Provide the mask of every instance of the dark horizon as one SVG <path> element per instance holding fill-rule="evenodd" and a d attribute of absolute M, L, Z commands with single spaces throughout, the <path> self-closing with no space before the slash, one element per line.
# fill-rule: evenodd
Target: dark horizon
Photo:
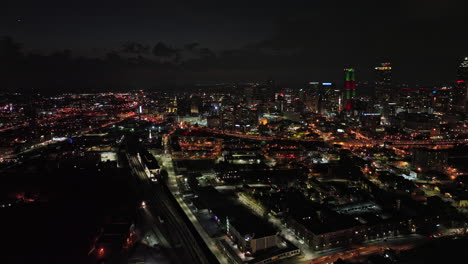
<path fill-rule="evenodd" d="M 4 0 L 0 9 L 0 175 L 0 204 L 6 245 L 1 263 L 60 263 L 75 264 L 168 263 L 221 264 L 229 263 L 400 264 L 443 263 L 468 258 L 468 222 L 468 67 L 467 0 L 325 1 L 298 0 L 176 1 L 142 0 L 135 7 L 131 1 Z"/>
<path fill-rule="evenodd" d="M 121 1 L 91 3 L 86 1 L 65 6 L 60 1 L 53 1 L 43 4 L 9 2 L 1 11 L 0 35 L 9 36 L 17 43 L 21 43 L 23 54 L 44 54 L 35 58 L 35 63 L 20 64 L 4 77 L 31 79 L 21 85 L 14 81 L 16 88 L 9 82 L 4 83 L 5 89 L 25 88 L 35 86 L 40 90 L 60 89 L 64 86 L 77 86 L 72 90 L 89 90 L 90 83 L 79 79 L 96 79 L 92 86 L 128 87 L 148 89 L 156 85 L 192 84 L 198 82 L 234 82 L 238 81 L 272 79 L 285 86 L 300 87 L 311 81 L 325 81 L 342 82 L 342 70 L 346 67 L 356 67 L 358 81 L 374 80 L 373 68 L 381 62 L 392 62 L 395 82 L 425 85 L 442 85 L 456 80 L 456 70 L 463 57 L 467 56 L 468 37 L 462 33 L 464 28 L 463 11 L 468 6 L 465 2 L 453 0 L 442 3 L 434 1 L 393 2 L 383 6 L 370 1 L 361 1 L 357 3 L 339 3 L 335 1 L 323 3 L 296 2 L 298 4 L 260 1 L 253 4 L 246 1 L 239 1 L 232 5 L 210 1 L 194 4 L 148 2 L 137 8 L 129 8 Z M 57 72 L 53 65 L 54 56 L 73 60 L 70 72 L 62 68 Z M 35 73 L 35 68 L 45 65 L 40 74 Z M 111 64 L 101 62 L 113 60 Z"/>

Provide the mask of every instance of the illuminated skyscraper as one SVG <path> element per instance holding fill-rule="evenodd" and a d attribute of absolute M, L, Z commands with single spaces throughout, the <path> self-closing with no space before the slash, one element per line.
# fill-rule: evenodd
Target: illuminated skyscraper
<path fill-rule="evenodd" d="M 468 57 L 465 57 L 464 59 L 458 68 L 457 73 L 457 79 L 454 96 L 453 97 L 455 102 L 454 103 L 457 109 L 462 110 L 463 110 L 464 107 L 465 112 L 468 112 Z"/>
<path fill-rule="evenodd" d="M 463 62 L 462 62 L 458 68 L 458 75 L 457 73 L 458 80 L 462 80 L 467 81 L 468 79 L 468 57 L 465 57 Z"/>
<path fill-rule="evenodd" d="M 320 97 L 319 88 L 320 83 L 318 82 L 309 82 L 306 89 L 304 90 L 302 95 L 302 99 L 304 102 L 307 110 L 316 113 L 318 112 L 319 106 Z"/>
<path fill-rule="evenodd" d="M 350 111 L 354 110 L 353 109 L 353 99 L 355 98 L 356 94 L 356 88 L 355 69 L 353 68 L 347 68 L 343 71 L 345 71 L 345 103 L 345 110 Z"/>
<path fill-rule="evenodd" d="M 341 90 L 337 89 L 336 88 L 334 83 L 329 82 L 326 82 L 322 83 L 322 96 L 321 109 L 321 113 L 324 113 L 329 114 L 338 112 L 341 94 Z"/>
<path fill-rule="evenodd" d="M 386 105 L 391 102 L 397 99 L 393 93 L 392 95 L 392 68 L 390 63 L 386 62 L 381 64 L 380 66 L 375 67 L 376 77 L 375 92 L 376 102 L 382 105 Z"/>

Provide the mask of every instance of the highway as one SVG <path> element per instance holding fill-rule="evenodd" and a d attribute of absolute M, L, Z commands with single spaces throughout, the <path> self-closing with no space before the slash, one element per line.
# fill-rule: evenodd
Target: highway
<path fill-rule="evenodd" d="M 410 146 L 410 147 L 426 145 L 447 145 L 449 146 L 457 144 L 464 144 L 468 143 L 468 139 L 438 139 L 416 140 L 406 140 L 384 139 L 370 139 L 362 137 L 358 139 L 336 139 L 332 140 L 314 139 L 300 139 L 288 138 L 277 136 L 247 135 L 249 134 L 238 133 L 215 129 L 209 128 L 203 128 L 208 132 L 215 134 L 250 139 L 267 141 L 276 140 L 298 141 L 301 142 L 326 142 L 338 144 L 342 143 L 351 146 L 379 145 L 385 144 L 396 145 L 401 147 L 404 146 Z"/>
<path fill-rule="evenodd" d="M 323 264 L 332 263 L 340 258 L 344 260 L 358 260 L 363 259 L 367 256 L 375 254 L 382 254 L 386 249 L 390 248 L 396 251 L 407 250 L 411 249 L 419 245 L 426 243 L 429 239 L 419 235 L 414 234 L 412 235 L 405 235 L 393 237 L 388 237 L 387 240 L 380 240 L 368 241 L 359 246 L 356 246 L 352 248 L 339 248 L 327 250 L 317 251 L 319 257 L 306 261 L 302 262 L 302 264 Z"/>
<path fill-rule="evenodd" d="M 201 239 L 194 237 L 199 234 L 193 234 L 190 228 L 184 220 L 184 216 L 176 207 L 177 205 L 173 199 L 171 199 L 169 191 L 165 185 L 157 183 L 152 183 L 149 179 L 142 164 L 136 154 L 131 154 L 127 152 L 126 155 L 130 165 L 132 173 L 137 179 L 141 193 L 145 200 L 146 206 L 152 215 L 160 215 L 165 224 L 159 224 L 159 228 L 164 235 L 171 247 L 181 249 L 181 256 L 178 258 L 184 263 L 198 263 L 203 264 L 218 263 L 208 250 Z"/>

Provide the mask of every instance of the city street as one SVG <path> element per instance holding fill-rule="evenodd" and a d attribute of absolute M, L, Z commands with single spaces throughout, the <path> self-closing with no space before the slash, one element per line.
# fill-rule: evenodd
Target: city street
<path fill-rule="evenodd" d="M 166 222 L 162 225 L 167 227 L 161 229 L 170 243 L 171 247 L 180 249 L 180 252 L 184 252 L 184 254 L 179 256 L 182 261 L 190 261 L 190 263 L 211 263 L 209 259 L 199 243 L 193 236 L 186 224 L 171 203 L 166 193 L 165 186 L 159 184 L 153 185 L 145 171 L 137 156 L 126 154 L 132 168 L 132 172 L 138 177 L 147 208 L 149 209 L 152 215 L 161 214 L 161 218 Z"/>
<path fill-rule="evenodd" d="M 176 176 L 174 170 L 173 163 L 171 158 L 162 156 L 160 158 L 162 162 L 163 167 L 168 173 L 169 177 L 168 181 L 168 185 L 170 190 L 185 213 L 188 217 L 199 234 L 200 234 L 204 241 L 208 246 L 220 263 L 228 263 L 226 258 L 220 251 L 216 245 L 216 243 L 213 238 L 211 238 L 203 228 L 196 217 L 181 197 L 177 183 Z"/>

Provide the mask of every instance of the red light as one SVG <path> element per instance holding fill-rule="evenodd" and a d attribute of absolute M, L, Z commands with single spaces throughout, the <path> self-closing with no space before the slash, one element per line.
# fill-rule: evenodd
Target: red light
<path fill-rule="evenodd" d="M 98 251 L 98 254 L 99 256 L 103 256 L 105 252 L 104 248 L 100 248 Z"/>
<path fill-rule="evenodd" d="M 346 110 L 351 110 L 351 103 L 349 100 L 346 105 Z"/>
<path fill-rule="evenodd" d="M 457 83 L 464 83 L 466 81 L 462 80 L 458 80 Z"/>

